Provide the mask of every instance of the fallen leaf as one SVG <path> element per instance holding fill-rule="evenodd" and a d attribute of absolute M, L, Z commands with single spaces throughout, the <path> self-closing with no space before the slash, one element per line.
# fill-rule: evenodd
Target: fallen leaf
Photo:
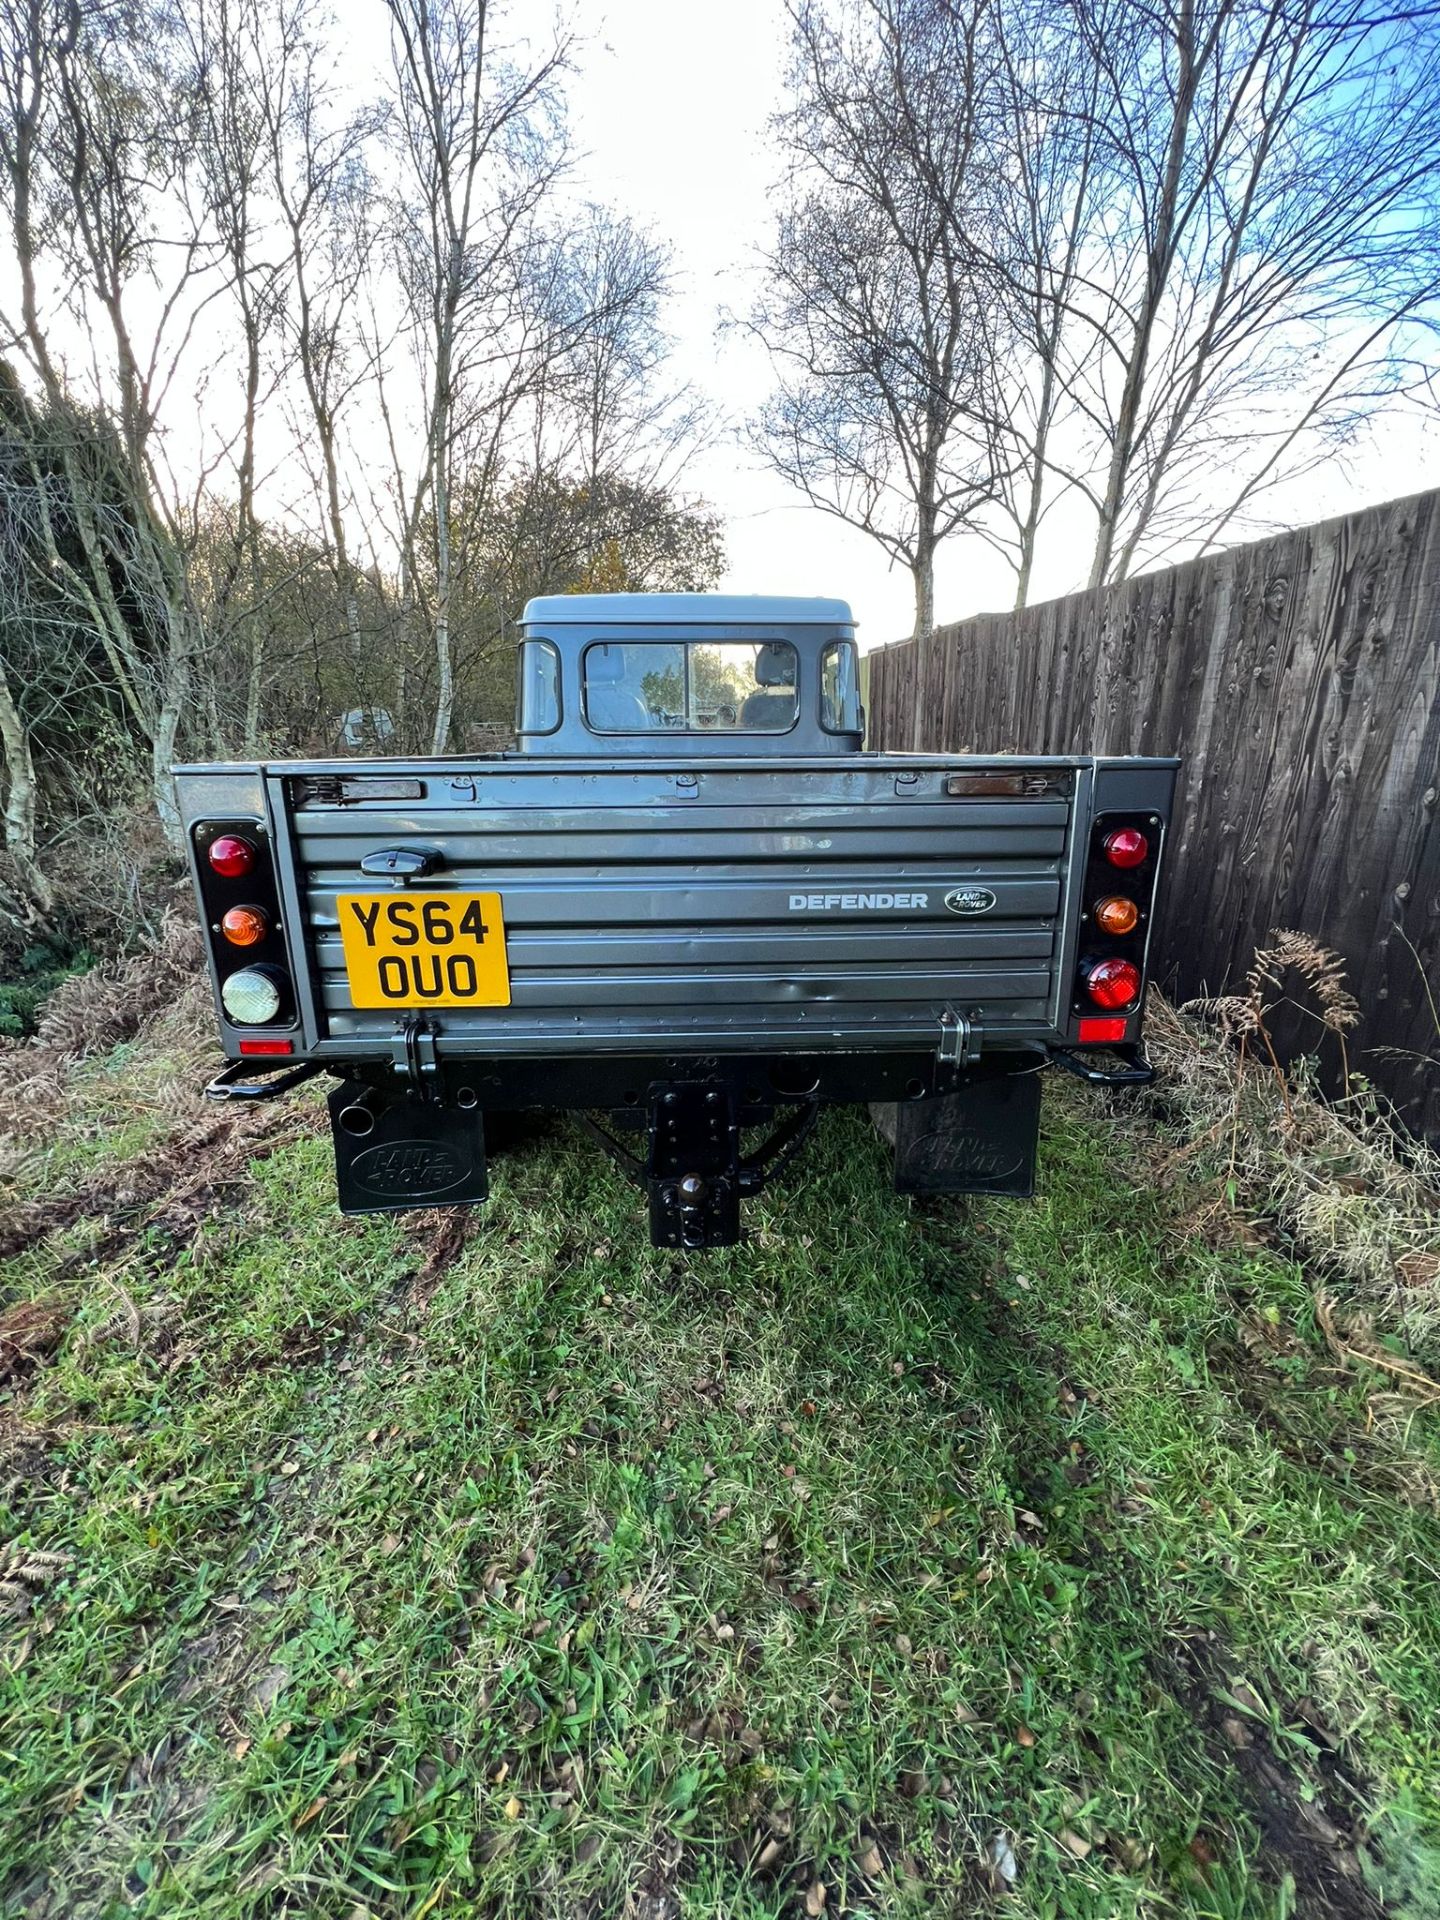
<path fill-rule="evenodd" d="M 867 1879 L 876 1880 L 883 1874 L 884 1864 L 878 1848 L 872 1843 L 855 1857 L 855 1865 L 858 1872 Z"/>
<path fill-rule="evenodd" d="M 805 1897 L 805 1913 L 813 1918 L 820 1915 L 826 1906 L 828 1898 L 828 1891 L 824 1883 L 817 1880 L 810 1885 Z"/>
<path fill-rule="evenodd" d="M 243 1759 L 252 1746 L 252 1740 L 248 1737 L 242 1737 L 233 1744 L 232 1755 L 237 1759 Z"/>
<path fill-rule="evenodd" d="M 383 1538 L 381 1544 L 381 1552 L 387 1556 L 394 1554 L 401 1545 L 401 1537 L 393 1533 L 387 1533 Z"/>
<path fill-rule="evenodd" d="M 316 1817 L 327 1803 L 327 1795 L 318 1795 L 296 1821 L 296 1829 L 303 1827 Z"/>
<path fill-rule="evenodd" d="M 513 1821 L 518 1818 L 522 1810 L 521 1803 L 517 1796 L 512 1795 L 505 1803 L 503 1811 L 506 1818 Z"/>
<path fill-rule="evenodd" d="M 1035 1743 L 1035 1733 L 1023 1722 L 1017 1726 L 1014 1736 L 1016 1743 L 1023 1748 L 1032 1748 Z"/>
<path fill-rule="evenodd" d="M 1091 1843 L 1072 1830 L 1066 1829 L 1059 1834 L 1060 1843 L 1076 1860 L 1085 1860 L 1092 1850 Z"/>
<path fill-rule="evenodd" d="M 285 1477 L 292 1477 L 298 1473 L 299 1469 L 298 1463 L 294 1461 L 286 1461 L 281 1465 L 279 1470 L 281 1475 Z"/>
<path fill-rule="evenodd" d="M 780 1839 L 772 1836 L 765 1843 L 757 1857 L 756 1864 L 758 1870 L 765 1871 L 771 1867 L 782 1851 L 782 1843 Z"/>
<path fill-rule="evenodd" d="M 913 1652 L 913 1645 L 909 1637 L 903 1633 L 896 1636 L 895 1645 L 897 1651 L 902 1657 L 909 1658 Z"/>
<path fill-rule="evenodd" d="M 1238 1749 L 1245 1749 L 1253 1746 L 1253 1738 L 1249 1730 L 1239 1718 L 1233 1715 L 1227 1715 L 1221 1721 L 1221 1730 L 1231 1745 Z"/>

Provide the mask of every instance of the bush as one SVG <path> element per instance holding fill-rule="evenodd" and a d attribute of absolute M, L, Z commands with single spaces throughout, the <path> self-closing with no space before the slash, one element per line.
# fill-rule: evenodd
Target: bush
<path fill-rule="evenodd" d="M 0 1037 L 23 1038 L 35 1033 L 42 1004 L 65 980 L 93 965 L 93 956 L 85 949 L 65 957 L 49 944 L 28 948 L 19 959 L 20 978 L 0 983 Z"/>

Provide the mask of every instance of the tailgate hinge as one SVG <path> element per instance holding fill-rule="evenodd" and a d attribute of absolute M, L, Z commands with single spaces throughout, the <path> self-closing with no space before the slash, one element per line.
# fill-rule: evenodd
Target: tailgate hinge
<path fill-rule="evenodd" d="M 425 1103 L 437 1103 L 440 1097 L 438 1061 L 435 1042 L 436 1030 L 428 1015 L 417 1015 L 403 1022 L 396 1030 L 392 1058 L 395 1071 L 405 1075 L 411 1097 Z"/>
<path fill-rule="evenodd" d="M 940 1035 L 937 1047 L 937 1060 L 943 1065 L 965 1067 L 979 1058 L 980 1043 L 967 1017 L 948 1006 L 940 1015 Z"/>

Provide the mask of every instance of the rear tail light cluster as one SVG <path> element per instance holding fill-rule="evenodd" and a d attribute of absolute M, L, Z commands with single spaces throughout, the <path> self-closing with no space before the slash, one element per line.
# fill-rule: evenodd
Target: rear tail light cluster
<path fill-rule="evenodd" d="M 280 919 L 277 881 L 268 842 L 260 822 L 204 823 L 195 830 L 196 868 L 222 1010 L 229 1026 L 245 1029 L 292 1025 L 294 1017 L 294 999 Z M 253 1036 L 238 1042 L 240 1052 L 292 1052 L 294 1042 L 278 1037 L 260 1040 Z"/>
<path fill-rule="evenodd" d="M 1082 1044 L 1117 1044 L 1129 1037 L 1130 1022 L 1137 1013 L 1144 983 L 1144 966 L 1162 823 L 1156 816 L 1104 814 L 1095 821 L 1086 871 L 1080 955 L 1074 1002 L 1075 1036 Z"/>

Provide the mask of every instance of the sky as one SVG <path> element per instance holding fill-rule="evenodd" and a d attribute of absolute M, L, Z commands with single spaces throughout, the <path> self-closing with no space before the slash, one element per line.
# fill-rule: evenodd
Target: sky
<path fill-rule="evenodd" d="M 725 310 L 744 314 L 755 290 L 755 255 L 771 215 L 769 189 L 779 164 L 767 144 L 766 121 L 779 102 L 784 53 L 782 0 L 730 0 L 723 8 L 686 0 L 585 0 L 578 21 L 587 41 L 569 92 L 578 159 L 576 189 L 650 224 L 674 248 L 678 296 L 669 316 L 680 370 L 736 420 L 760 404 L 771 384 L 760 348 L 717 329 Z M 723 441 L 694 462 L 685 480 L 727 519 L 728 591 L 829 594 L 850 600 L 865 646 L 901 638 L 911 630 L 911 580 L 867 537 L 804 503 L 796 492 L 762 471 L 731 441 Z M 1266 508 L 1271 520 L 1296 525 L 1440 483 L 1440 433 L 1411 425 L 1383 427 L 1375 445 L 1310 477 Z M 1013 603 L 1013 578 L 983 541 L 959 534 L 943 549 L 937 565 L 937 615 L 949 621 Z M 1056 523 L 1042 546 L 1033 598 L 1047 598 L 1084 584 L 1094 523 L 1078 512 Z"/>

